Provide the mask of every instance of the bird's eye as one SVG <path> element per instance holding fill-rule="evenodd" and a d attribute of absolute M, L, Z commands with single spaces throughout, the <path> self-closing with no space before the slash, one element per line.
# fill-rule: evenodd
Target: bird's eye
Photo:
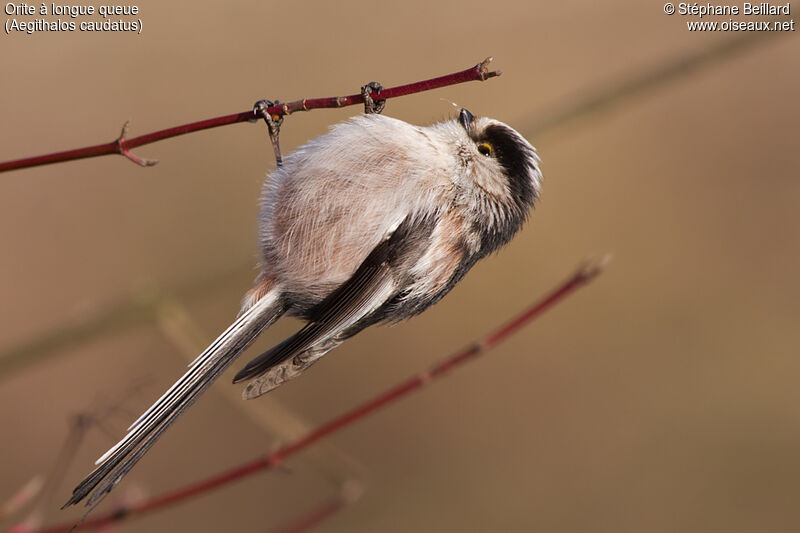
<path fill-rule="evenodd" d="M 477 150 L 483 155 L 488 157 L 492 155 L 492 148 L 490 144 L 486 143 L 482 143 L 477 146 Z"/>

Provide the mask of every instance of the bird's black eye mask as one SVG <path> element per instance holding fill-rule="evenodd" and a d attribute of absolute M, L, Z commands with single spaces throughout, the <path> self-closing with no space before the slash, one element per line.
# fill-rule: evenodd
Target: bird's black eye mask
<path fill-rule="evenodd" d="M 495 157 L 510 175 L 522 175 L 527 174 L 529 164 L 533 154 L 528 145 L 517 136 L 514 131 L 504 125 L 493 124 L 486 127 L 477 135 L 473 139 L 479 147 L 485 145 L 491 148 L 491 154 L 483 154 Z"/>
<path fill-rule="evenodd" d="M 530 205 L 536 197 L 536 192 L 533 187 L 531 174 L 534 170 L 535 153 L 531 147 L 512 130 L 506 126 L 498 124 L 490 124 L 474 140 L 480 146 L 485 144 L 491 147 L 491 155 L 498 161 L 505 171 L 514 195 L 522 205 Z"/>

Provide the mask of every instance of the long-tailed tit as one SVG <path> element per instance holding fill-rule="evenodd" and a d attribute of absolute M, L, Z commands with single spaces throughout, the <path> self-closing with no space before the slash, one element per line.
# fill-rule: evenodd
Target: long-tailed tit
<path fill-rule="evenodd" d="M 91 493 L 89 505 L 111 490 L 165 431 L 262 332 L 284 313 L 308 320 L 298 332 L 248 363 L 234 378 L 234 383 L 248 381 L 242 394 L 246 399 L 258 397 L 302 373 L 322 356 L 369 325 L 400 320 L 416 315 L 443 298 L 478 260 L 507 243 L 522 226 L 539 193 L 541 176 L 536 151 L 520 134 L 499 120 L 474 116 L 463 108 L 457 119 L 422 127 L 377 114 L 359 116 L 333 127 L 330 132 L 298 148 L 265 181 L 260 219 L 261 271 L 244 300 L 239 317 L 189 367 L 186 373 L 128 429 L 128 434 L 97 461 L 97 467 L 75 489 L 67 505 L 77 503 Z"/>

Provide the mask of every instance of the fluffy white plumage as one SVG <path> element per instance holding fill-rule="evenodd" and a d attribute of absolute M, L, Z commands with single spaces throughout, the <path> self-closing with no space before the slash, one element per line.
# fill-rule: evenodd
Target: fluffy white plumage
<path fill-rule="evenodd" d="M 131 425 L 126 436 L 97 460 L 97 467 L 76 488 L 66 506 L 88 497 L 91 505 L 111 490 L 127 473 L 162 434 L 271 323 L 285 313 L 305 317 L 309 322 L 296 334 L 251 361 L 236 375 L 235 382 L 249 380 L 242 394 L 247 398 L 256 397 L 295 377 L 343 341 L 374 323 L 400 320 L 418 314 L 443 297 L 458 282 L 477 260 L 508 242 L 523 224 L 539 193 L 541 177 L 536 151 L 519 133 L 497 120 L 475 117 L 463 109 L 457 119 L 422 128 L 382 115 L 364 115 L 334 126 L 330 132 L 300 147 L 265 181 L 260 222 L 261 270 L 255 285 L 244 299 L 240 317 L 189 366 L 185 374 L 149 409 Z"/>

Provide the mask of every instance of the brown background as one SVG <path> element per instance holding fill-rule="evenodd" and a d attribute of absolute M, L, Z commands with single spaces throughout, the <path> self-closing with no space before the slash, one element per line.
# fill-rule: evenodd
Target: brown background
<path fill-rule="evenodd" d="M 545 130 L 536 126 L 549 115 L 715 45 L 756 34 L 689 33 L 682 16 L 666 16 L 660 2 L 334 2 L 297 4 L 141 1 L 142 34 L 19 34 L 1 37 L 0 160 L 110 141 L 126 119 L 133 119 L 131 135 L 249 108 L 256 99 L 349 94 L 371 79 L 390 86 L 462 69 L 492 53 L 503 77 L 389 101 L 386 114 L 414 123 L 428 124 L 454 115 L 450 101 L 507 122 L 529 136 L 543 157 L 544 194 L 531 222 L 506 250 L 482 262 L 443 302 L 410 323 L 368 330 L 320 362 L 304 377 L 255 402 L 238 401 L 239 389 L 223 379 L 168 433 L 105 503 L 160 493 L 256 456 L 430 364 L 508 317 L 567 276 L 582 258 L 614 252 L 608 272 L 486 357 L 290 461 L 291 473 L 271 472 L 120 527 L 122 531 L 268 531 L 337 491 L 342 480 L 358 480 L 364 496 L 322 527 L 320 531 L 795 531 L 800 527 L 799 288 L 800 41 L 795 33 L 753 43 L 631 93 L 618 93 L 613 105 Z M 257 200 L 263 175 L 274 165 L 262 125 L 240 124 L 140 147 L 135 153 L 162 161 L 146 170 L 115 156 L 6 173 L 0 176 L 0 366 L 0 394 L 0 502 L 37 474 L 50 472 L 73 415 L 125 400 L 124 408 L 88 432 L 43 518 L 47 524 L 75 518 L 80 510 L 56 510 L 95 459 L 119 437 L 131 419 L 172 383 L 194 351 L 226 327 L 255 273 Z M 29 347 L 52 331 L 163 293 L 158 317 L 39 351 Z M 287 152 L 359 108 L 292 115 L 283 128 L 282 144 Z M 264 334 L 250 354 L 270 346 L 299 326 L 286 319 Z M 150 378 L 134 396 L 128 394 L 132 380 Z"/>

